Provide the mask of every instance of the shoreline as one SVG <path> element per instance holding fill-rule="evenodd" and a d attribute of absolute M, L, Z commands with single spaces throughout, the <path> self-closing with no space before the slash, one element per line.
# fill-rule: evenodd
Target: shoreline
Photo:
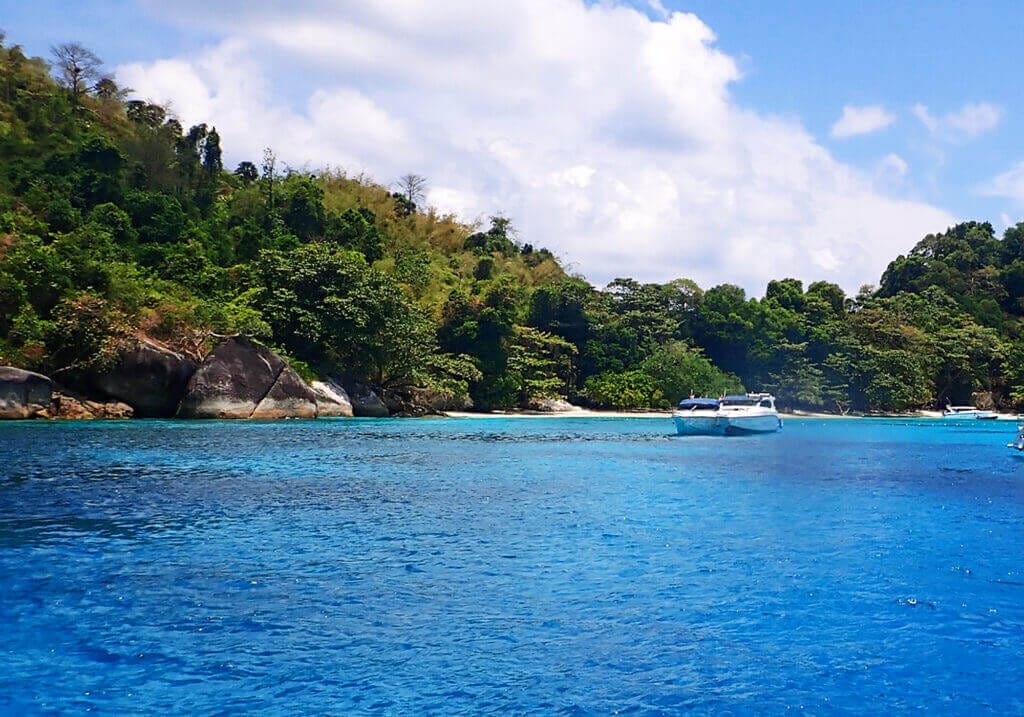
<path fill-rule="evenodd" d="M 492 419 L 499 418 L 522 418 L 526 419 L 537 418 L 612 418 L 616 419 L 639 418 L 647 419 L 656 418 L 672 418 L 672 410 L 652 411 L 621 411 L 578 408 L 570 411 L 554 412 L 520 411 L 494 412 L 449 411 L 439 417 Z M 906 414 L 871 414 L 849 415 L 800 411 L 789 413 L 779 413 L 782 420 L 829 419 L 943 419 L 942 411 L 918 411 Z M 1016 414 L 997 414 L 995 421 L 1020 421 L 1024 420 Z"/>
<path fill-rule="evenodd" d="M 580 408 L 576 410 L 556 412 L 519 411 L 500 412 L 502 411 L 490 412 L 448 411 L 443 414 L 444 417 L 455 418 L 671 418 L 671 411 L 608 411 Z"/>

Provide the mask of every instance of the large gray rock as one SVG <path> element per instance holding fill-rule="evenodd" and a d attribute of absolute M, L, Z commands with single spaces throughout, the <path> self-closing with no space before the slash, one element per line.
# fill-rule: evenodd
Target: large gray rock
<path fill-rule="evenodd" d="M 251 418 L 314 417 L 317 413 L 314 393 L 282 359 L 265 346 L 242 337 L 227 338 L 211 352 L 189 381 L 177 415 L 183 418 Z"/>
<path fill-rule="evenodd" d="M 352 380 L 345 383 L 345 389 L 351 401 L 354 417 L 386 417 L 390 415 L 388 408 L 377 394 L 367 385 L 359 381 Z"/>
<path fill-rule="evenodd" d="M 46 413 L 49 418 L 76 420 L 105 419 L 125 419 L 133 417 L 134 412 L 131 406 L 122 402 L 97 402 L 64 393 L 55 393 L 52 408 Z"/>
<path fill-rule="evenodd" d="M 391 416 L 415 417 L 430 415 L 444 415 L 446 411 L 464 410 L 472 406 L 472 402 L 466 397 L 461 397 L 450 394 L 429 389 L 414 387 L 405 387 L 401 389 L 389 391 L 383 394 L 382 398 Z"/>
<path fill-rule="evenodd" d="M 89 377 L 89 383 L 101 393 L 131 406 L 137 417 L 171 417 L 176 413 L 190 379 L 197 369 L 197 363 L 189 358 L 143 340 L 122 353 L 118 363 L 112 369 Z"/>
<path fill-rule="evenodd" d="M 52 382 L 47 376 L 25 370 L 6 366 L 0 368 L 0 419 L 19 419 L 32 418 L 38 415 L 45 416 L 51 404 Z"/>
<path fill-rule="evenodd" d="M 255 408 L 250 417 L 257 419 L 296 418 L 317 418 L 316 396 L 311 389 L 293 369 L 285 365 L 270 390 Z"/>
<path fill-rule="evenodd" d="M 354 413 L 352 404 L 346 391 L 341 385 L 332 379 L 324 381 L 313 381 L 311 385 L 316 398 L 317 410 L 318 417 L 352 417 Z"/>
<path fill-rule="evenodd" d="M 975 392 L 971 394 L 971 403 L 978 408 L 985 410 L 997 410 L 997 402 L 992 391 L 982 391 L 980 392 Z"/>

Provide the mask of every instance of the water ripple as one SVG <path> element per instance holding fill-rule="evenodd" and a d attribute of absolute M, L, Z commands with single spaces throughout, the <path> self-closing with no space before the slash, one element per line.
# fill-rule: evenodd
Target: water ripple
<path fill-rule="evenodd" d="M 953 426 L 934 421 L 789 421 L 778 435 L 741 440 L 675 437 L 667 419 L 426 420 L 408 421 L 25 423 L 0 425 L 0 689 L 0 712 L 194 712 L 626 714 L 920 711 L 1019 713 L 1024 710 L 1024 609 L 1019 546 L 1024 543 L 1024 478 L 998 427 Z"/>

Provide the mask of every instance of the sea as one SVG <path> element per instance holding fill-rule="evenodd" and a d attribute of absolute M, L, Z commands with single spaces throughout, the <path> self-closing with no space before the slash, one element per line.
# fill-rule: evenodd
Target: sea
<path fill-rule="evenodd" d="M 0 714 L 662 715 L 689 714 L 1024 714 L 1024 457 L 1006 445 L 1016 435 L 1014 422 L 881 419 L 787 419 L 780 433 L 749 437 L 677 437 L 669 418 L 485 418 L 244 421 L 7 422 L 0 425 Z"/>

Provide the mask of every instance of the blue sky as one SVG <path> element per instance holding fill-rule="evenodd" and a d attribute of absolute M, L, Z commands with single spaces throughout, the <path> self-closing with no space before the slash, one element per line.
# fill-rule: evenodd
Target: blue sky
<path fill-rule="evenodd" d="M 1014 69 L 1024 64 L 1024 20 L 1019 3 L 996 1 L 967 3 L 935 0 L 911 2 L 808 2 L 797 0 L 745 3 L 706 0 L 685 3 L 667 2 L 665 6 L 695 12 L 717 32 L 721 49 L 745 58 L 746 78 L 733 89 L 740 102 L 767 111 L 795 115 L 840 158 L 862 166 L 892 150 L 916 161 L 915 188 L 960 217 L 1000 222 L 1000 214 L 1008 212 L 1014 224 L 1022 219 L 1019 203 L 1014 214 L 1010 203 L 978 195 L 972 190 L 1023 157 L 1024 93 L 1017 91 Z M 919 102 L 941 113 L 954 111 L 966 102 L 992 102 L 1005 110 L 997 129 L 958 148 L 947 148 L 939 164 L 910 109 Z M 882 104 L 898 115 L 898 122 L 882 133 L 844 140 L 829 140 L 829 131 L 844 104 Z"/>
<path fill-rule="evenodd" d="M 688 275 L 705 286 L 730 280 L 759 295 L 769 278 L 829 279 L 852 291 L 877 279 L 885 264 L 923 236 L 959 219 L 989 220 L 1000 230 L 1024 215 L 1024 150 L 1020 142 L 1024 101 L 1014 79 L 1023 59 L 1024 22 L 1017 6 L 1008 2 L 727 2 L 720 0 L 584 3 L 580 0 L 507 0 L 500 4 L 447 0 L 421 3 L 410 0 L 294 0 L 286 5 L 267 0 L 163 3 L 153 0 L 0 2 L 0 27 L 30 54 L 47 56 L 50 45 L 77 39 L 93 49 L 140 97 L 169 102 L 183 121 L 215 123 L 223 136 L 228 162 L 255 158 L 269 145 L 291 166 L 339 168 L 387 183 L 408 170 L 428 176 L 430 204 L 472 222 L 499 211 L 512 219 L 525 241 L 547 246 L 598 285 L 622 273 L 655 282 Z"/>

